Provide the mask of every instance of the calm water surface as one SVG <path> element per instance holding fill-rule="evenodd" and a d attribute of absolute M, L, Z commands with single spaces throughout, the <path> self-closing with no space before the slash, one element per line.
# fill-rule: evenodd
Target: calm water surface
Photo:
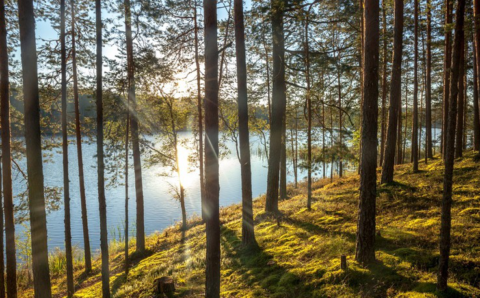
<path fill-rule="evenodd" d="M 174 199 L 171 193 L 171 185 L 178 183 L 176 176 L 168 177 L 162 176 L 170 169 L 157 165 L 148 168 L 143 161 L 143 184 L 145 207 L 145 229 L 147 235 L 170 226 L 181 219 L 180 203 Z M 100 230 L 97 185 L 96 152 L 96 144 L 83 142 L 84 166 L 89 229 L 92 250 L 98 250 L 100 245 Z M 223 144 L 231 152 L 220 160 L 220 206 L 227 206 L 241 202 L 241 182 L 240 167 L 233 142 L 228 141 Z M 83 242 L 76 145 L 73 138 L 69 146 L 69 152 L 72 240 L 74 245 L 83 248 Z M 198 169 L 187 171 L 189 149 L 184 148 L 180 150 L 183 181 L 186 192 L 186 208 L 188 216 L 201 214 L 199 179 Z M 123 185 L 114 186 L 106 189 L 107 210 L 107 221 L 109 229 L 109 239 L 113 236 L 113 230 L 123 229 L 125 213 L 124 207 L 125 189 Z M 49 155 L 48 162 L 44 159 L 44 182 L 46 186 L 52 186 L 63 187 L 63 177 L 61 147 L 43 153 Z M 64 211 L 62 207 L 60 210 L 51 212 L 47 217 L 49 250 L 64 247 Z M 252 189 L 254 198 L 265 193 L 267 177 L 267 158 L 252 153 Z M 135 194 L 133 170 L 130 170 L 129 188 L 130 192 L 129 209 L 129 219 L 130 225 L 135 224 Z M 17 174 L 14 178 L 14 193 L 18 194 L 25 189 L 25 181 Z M 264 148 L 257 137 L 251 137 L 251 152 L 257 152 L 258 148 Z M 288 182 L 294 181 L 292 164 L 288 164 Z M 299 170 L 299 180 L 306 178 L 306 171 Z M 181 133 L 182 138 L 193 138 L 190 132 Z M 17 225 L 16 231 L 19 236 L 24 229 L 23 226 Z M 18 162 L 25 169 L 25 159 Z"/>

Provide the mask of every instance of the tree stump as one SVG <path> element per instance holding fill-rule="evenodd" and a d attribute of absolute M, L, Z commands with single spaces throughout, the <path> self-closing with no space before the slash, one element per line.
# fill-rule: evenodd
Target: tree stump
<path fill-rule="evenodd" d="M 164 297 L 164 295 L 168 297 L 173 297 L 173 295 L 175 291 L 175 287 L 173 278 L 169 277 L 162 277 L 160 278 L 159 278 L 154 281 L 154 285 L 156 290 L 156 293 L 160 295 L 160 297 Z"/>

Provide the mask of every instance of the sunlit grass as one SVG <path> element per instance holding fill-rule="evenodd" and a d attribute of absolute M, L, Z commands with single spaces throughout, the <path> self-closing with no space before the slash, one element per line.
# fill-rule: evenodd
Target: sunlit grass
<path fill-rule="evenodd" d="M 418 174 L 412 173 L 410 164 L 398 166 L 394 184 L 378 186 L 377 215 L 377 263 L 367 268 L 360 267 L 354 260 L 359 177 L 354 174 L 339 180 L 319 180 L 314 183 L 314 203 L 311 211 L 306 209 L 306 188 L 302 183 L 298 189 L 289 188 L 290 199 L 280 202 L 280 209 L 283 213 L 280 220 L 264 212 L 264 196 L 254 202 L 256 236 L 260 247 L 257 251 L 248 250 L 241 245 L 241 205 L 221 209 L 222 280 L 221 297 L 439 297 L 435 287 L 438 258 L 438 241 L 443 174 L 443 162 L 438 158 L 426 165 L 422 163 Z M 160 276 L 172 276 L 176 283 L 178 297 L 198 297 L 204 294 L 205 268 L 205 228 L 199 218 L 191 218 L 187 232 L 183 235 L 179 225 L 147 238 L 148 253 L 142 256 L 136 255 L 134 241 L 129 245 L 133 260 L 128 279 L 123 274 L 123 246 L 120 241 L 110 249 L 112 293 L 114 297 L 153 297 L 153 281 Z M 452 217 L 452 242 L 449 291 L 445 297 L 480 297 L 480 192 L 479 185 L 480 163 L 474 162 L 472 153 L 468 153 L 456 163 Z M 76 277 L 77 297 L 101 297 L 100 262 L 97 257 L 93 274 L 86 276 L 82 274 L 82 266 L 77 266 Z M 60 275 L 53 275 L 54 291 L 58 298 L 65 294 L 65 279 Z M 340 257 L 346 254 L 349 270 L 340 270 Z M 32 297 L 32 291 L 24 291 L 20 297 Z"/>

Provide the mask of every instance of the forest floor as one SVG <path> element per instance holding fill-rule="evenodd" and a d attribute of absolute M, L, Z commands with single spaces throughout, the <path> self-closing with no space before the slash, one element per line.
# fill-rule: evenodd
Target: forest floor
<path fill-rule="evenodd" d="M 438 257 L 438 241 L 444 165 L 438 157 L 425 165 L 422 161 L 419 173 L 412 173 L 411 163 L 396 167 L 395 184 L 378 186 L 377 213 L 376 263 L 365 269 L 354 261 L 356 224 L 359 190 L 359 176 L 354 174 L 340 179 L 316 181 L 314 186 L 312 211 L 307 210 L 305 184 L 296 189 L 289 187 L 289 199 L 281 201 L 279 205 L 282 215 L 279 219 L 264 212 L 265 196 L 254 201 L 255 229 L 259 250 L 248 250 L 241 245 L 241 205 L 236 205 L 221 209 L 221 297 L 480 297 L 480 163 L 472 152 L 467 152 L 464 158 L 456 160 L 454 176 L 454 201 L 452 213 L 452 243 L 448 294 L 441 295 L 435 291 Z M 177 225 L 147 238 L 148 253 L 142 256 L 134 255 L 135 243 L 131 241 L 130 252 L 134 258 L 127 280 L 124 274 L 124 261 L 122 243 L 116 243 L 110 247 L 111 290 L 114 297 L 154 297 L 154 279 L 163 276 L 174 277 L 177 290 L 175 297 L 200 297 L 204 295 L 205 270 L 205 226 L 198 217 L 189 220 L 189 229 L 183 234 Z M 76 297 L 101 297 L 100 261 L 97 257 L 92 274 L 85 275 L 80 261 L 76 266 Z M 52 280 L 55 297 L 64 297 L 66 286 L 64 270 L 57 270 Z M 348 270 L 340 270 L 340 256 L 347 255 Z M 33 294 L 31 288 L 21 293 L 20 297 L 28 297 Z"/>

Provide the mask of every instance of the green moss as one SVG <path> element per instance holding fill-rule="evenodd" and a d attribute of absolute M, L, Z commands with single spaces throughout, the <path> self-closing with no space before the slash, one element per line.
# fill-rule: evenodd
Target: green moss
<path fill-rule="evenodd" d="M 263 211 L 265 197 L 254 200 L 255 228 L 259 249 L 244 248 L 241 242 L 241 205 L 221 209 L 222 230 L 221 289 L 222 297 L 427 297 L 442 297 L 435 286 L 438 261 L 438 235 L 440 215 L 439 202 L 442 193 L 443 164 L 440 158 L 421 165 L 421 173 L 411 173 L 411 165 L 396 166 L 395 183 L 378 186 L 377 214 L 376 263 L 365 269 L 354 261 L 359 177 L 353 174 L 332 183 L 328 180 L 315 181 L 312 211 L 306 208 L 305 184 L 300 184 L 298 189 L 289 188 L 290 199 L 279 202 L 282 215 L 279 219 Z M 176 226 L 147 238 L 148 255 L 134 255 L 134 242 L 130 243 L 133 261 L 128 278 L 123 275 L 123 245 L 117 242 L 111 250 L 111 288 L 114 297 L 151 297 L 153 293 L 153 281 L 160 276 L 172 276 L 177 284 L 177 297 L 198 297 L 204 293 L 205 273 L 205 226 L 199 218 L 189 220 L 189 229 L 184 233 Z M 480 297 L 480 218 L 480 194 L 478 188 L 480 165 L 473 161 L 473 154 L 467 153 L 465 158 L 456 161 L 452 216 L 452 243 L 449 291 L 443 297 Z M 100 258 L 94 260 L 94 271 L 89 275 L 83 275 L 81 262 L 76 264 L 76 297 L 101 297 Z M 56 267 L 56 273 L 52 278 L 54 292 L 57 298 L 65 295 L 65 280 L 63 273 L 63 254 L 59 253 L 50 260 Z M 31 285 L 21 290 L 19 297 L 33 297 Z M 347 255 L 348 270 L 340 270 L 340 255 Z"/>

